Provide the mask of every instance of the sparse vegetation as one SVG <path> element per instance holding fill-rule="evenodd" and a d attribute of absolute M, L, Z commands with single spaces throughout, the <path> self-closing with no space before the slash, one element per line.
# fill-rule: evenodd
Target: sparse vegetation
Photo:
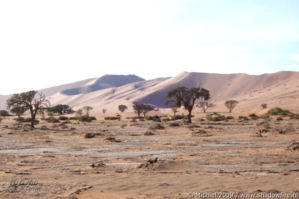
<path fill-rule="evenodd" d="M 30 91 L 22 93 L 18 94 L 15 94 L 10 98 L 7 100 L 7 108 L 11 110 L 16 108 L 24 110 L 29 110 L 31 115 L 31 128 L 34 128 L 35 121 L 36 115 L 40 109 L 47 107 L 50 105 L 50 102 L 48 101 L 43 93 L 39 93 L 36 91 Z M 38 96 L 35 95 L 39 94 L 38 95 Z"/>
<path fill-rule="evenodd" d="M 84 115 L 77 117 L 79 121 L 84 122 L 93 122 L 91 121 L 96 120 L 96 118 L 92 116 Z"/>
<path fill-rule="evenodd" d="M 65 116 L 59 116 L 59 120 L 69 120 L 69 118 Z"/>
<path fill-rule="evenodd" d="M 45 120 L 49 123 L 58 123 L 61 121 L 59 119 L 51 116 L 51 117 L 46 118 Z"/>
<path fill-rule="evenodd" d="M 240 119 L 238 120 L 247 121 L 250 119 L 246 116 L 239 116 L 238 118 Z"/>
<path fill-rule="evenodd" d="M 259 119 L 259 116 L 254 113 L 250 114 L 249 116 L 252 120 L 256 120 Z"/>
<path fill-rule="evenodd" d="M 206 100 L 210 99 L 210 96 L 209 91 L 203 88 L 195 88 L 195 87 L 188 89 L 190 88 L 182 87 L 178 87 L 178 88 L 168 91 L 167 96 L 170 100 L 168 101 L 174 101 L 176 105 L 176 107 L 181 107 L 183 104 L 183 106 L 188 112 L 188 123 L 190 123 L 192 122 L 191 117 L 192 119 L 192 111 L 194 107 L 196 100 L 197 100 L 201 99 Z"/>
<path fill-rule="evenodd" d="M 228 108 L 229 112 L 230 113 L 231 113 L 233 109 L 237 106 L 238 102 L 239 101 L 233 100 L 229 100 L 225 102 L 225 106 Z"/>
<path fill-rule="evenodd" d="M 210 121 L 225 121 L 226 119 L 227 118 L 223 115 L 221 115 L 217 113 L 212 113 L 214 114 L 210 114 L 206 115 L 207 120 Z"/>
<path fill-rule="evenodd" d="M 270 109 L 267 113 L 267 115 L 271 116 L 275 115 L 279 115 L 284 116 L 292 115 L 292 114 L 289 110 L 280 108 L 281 107 L 277 107 Z"/>
<path fill-rule="evenodd" d="M 106 120 L 120 120 L 120 116 L 108 116 L 103 118 Z"/>
<path fill-rule="evenodd" d="M 160 116 L 154 115 L 156 116 L 148 116 L 144 119 L 149 120 L 151 120 L 157 122 L 161 122 L 161 120 Z"/>

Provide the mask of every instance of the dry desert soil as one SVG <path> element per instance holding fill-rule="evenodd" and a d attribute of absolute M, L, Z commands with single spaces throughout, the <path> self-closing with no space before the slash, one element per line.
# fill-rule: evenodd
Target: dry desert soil
<path fill-rule="evenodd" d="M 41 121 L 33 131 L 25 124 L 18 124 L 12 120 L 5 119 L 0 122 L 0 198 L 11 199 L 25 198 L 62 199 L 172 199 L 199 198 L 205 196 L 200 194 L 218 194 L 216 197 L 241 198 L 241 194 L 247 194 L 286 193 L 298 195 L 299 187 L 299 148 L 289 146 L 299 141 L 299 124 L 297 120 L 270 121 L 268 131 L 257 135 L 260 127 L 256 126 L 257 121 L 243 121 L 233 120 L 225 122 L 215 122 L 201 121 L 196 117 L 191 124 L 187 124 L 182 121 L 157 122 L 126 119 L 119 121 L 107 121 L 99 120 L 88 123 L 74 121 L 54 124 Z"/>

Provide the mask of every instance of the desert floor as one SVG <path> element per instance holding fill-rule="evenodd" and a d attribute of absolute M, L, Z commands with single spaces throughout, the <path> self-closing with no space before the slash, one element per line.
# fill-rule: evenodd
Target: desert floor
<path fill-rule="evenodd" d="M 243 121 L 213 122 L 201 121 L 195 118 L 192 124 L 186 124 L 181 121 L 162 122 L 125 120 L 121 121 L 96 121 L 89 123 L 76 122 L 52 124 L 41 121 L 33 131 L 26 125 L 17 125 L 15 121 L 4 119 L 0 124 L 0 198 L 11 199 L 24 198 L 63 199 L 61 198 L 78 199 L 150 199 L 203 198 L 205 194 L 216 194 L 218 198 L 227 197 L 242 198 L 240 194 L 251 193 L 255 194 L 278 193 L 296 194 L 299 190 L 299 150 L 291 150 L 287 147 L 299 140 L 299 125 L 298 120 L 271 121 L 269 131 L 258 136 L 257 121 Z M 86 133 L 91 133 L 91 138 L 85 138 Z"/>

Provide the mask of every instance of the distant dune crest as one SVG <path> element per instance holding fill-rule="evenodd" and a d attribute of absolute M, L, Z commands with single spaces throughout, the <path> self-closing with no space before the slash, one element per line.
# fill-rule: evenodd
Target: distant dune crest
<path fill-rule="evenodd" d="M 299 111 L 299 72 L 279 72 L 271 74 L 254 75 L 240 74 L 219 74 L 207 73 L 183 72 L 172 78 L 159 78 L 151 80 L 146 80 L 134 75 L 106 75 L 102 77 L 85 80 L 73 83 L 49 88 L 42 90 L 46 95 L 50 97 L 52 104 L 57 104 L 59 103 L 68 104 L 76 109 L 86 105 L 93 106 L 95 112 L 100 113 L 102 108 L 106 108 L 109 112 L 118 112 L 117 108 L 119 104 L 124 104 L 130 107 L 133 101 L 148 103 L 161 107 L 165 107 L 166 95 L 167 91 L 178 86 L 193 87 L 202 87 L 210 90 L 211 96 L 211 100 L 216 106 L 210 111 L 225 111 L 224 101 L 233 98 L 240 102 L 235 111 L 243 111 L 255 109 L 259 109 L 262 103 L 266 103 L 270 106 L 281 106 L 295 111 Z M 2 109 L 5 108 L 5 101 L 8 96 L 0 96 L 0 104 Z"/>

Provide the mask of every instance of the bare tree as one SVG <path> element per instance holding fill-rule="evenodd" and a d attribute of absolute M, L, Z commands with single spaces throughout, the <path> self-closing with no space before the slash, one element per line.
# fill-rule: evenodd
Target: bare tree
<path fill-rule="evenodd" d="M 225 102 L 225 105 L 228 109 L 230 113 L 231 113 L 233 109 L 237 106 L 238 102 L 239 101 L 233 100 L 229 100 Z"/>
<path fill-rule="evenodd" d="M 81 109 L 79 109 L 76 111 L 76 115 L 81 116 L 82 116 L 83 112 L 83 110 Z"/>
<path fill-rule="evenodd" d="M 214 104 L 210 103 L 208 102 L 210 101 L 204 100 L 203 101 L 199 101 L 197 105 L 198 108 L 201 108 L 204 113 L 206 113 L 207 109 L 214 106 Z"/>
<path fill-rule="evenodd" d="M 89 116 L 90 111 L 93 110 L 93 107 L 89 106 L 84 106 L 82 109 L 84 113 L 85 111 L 85 115 Z"/>
<path fill-rule="evenodd" d="M 7 105 L 8 109 L 12 110 L 15 109 L 23 110 L 27 111 L 28 110 L 30 111 L 31 119 L 31 127 L 34 128 L 34 124 L 36 116 L 37 113 L 42 109 L 49 106 L 50 104 L 49 100 L 47 100 L 46 96 L 42 93 L 41 92 L 39 93 L 36 91 L 27 91 L 29 92 L 24 92 L 19 94 L 15 94 L 10 98 L 7 101 Z"/>

